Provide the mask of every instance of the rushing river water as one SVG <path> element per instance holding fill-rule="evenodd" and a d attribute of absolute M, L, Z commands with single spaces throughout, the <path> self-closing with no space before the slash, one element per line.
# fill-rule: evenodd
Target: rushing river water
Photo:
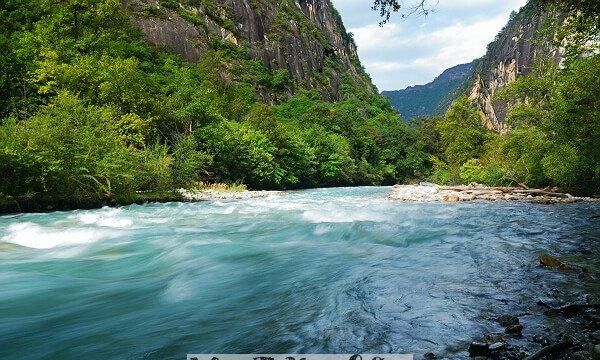
<path fill-rule="evenodd" d="M 390 188 L 346 188 L 292 192 L 249 200 L 159 204 L 0 217 L 0 359 L 185 359 L 186 353 L 422 353 L 432 351 L 455 358 L 466 357 L 467 343 L 484 333 L 503 330 L 492 319 L 505 312 L 522 315 L 525 337 L 554 324 L 539 311 L 533 310 L 537 298 L 555 290 L 566 296 L 577 296 L 596 289 L 575 276 L 538 267 L 537 254 L 543 250 L 594 268 L 600 246 L 600 221 L 587 218 L 600 212 L 600 206 L 590 203 L 550 206 L 515 203 L 406 204 L 385 200 Z"/>

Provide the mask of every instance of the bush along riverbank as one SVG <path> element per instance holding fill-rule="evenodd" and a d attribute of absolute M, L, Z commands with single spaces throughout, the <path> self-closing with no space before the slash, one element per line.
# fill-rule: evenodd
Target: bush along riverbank
<path fill-rule="evenodd" d="M 57 211 L 61 211 L 81 209 L 89 209 L 100 208 L 106 206 L 115 206 L 135 204 L 142 204 L 156 202 L 173 202 L 185 200 L 181 193 L 176 191 L 166 191 L 162 192 L 141 192 L 133 194 L 127 197 L 111 198 L 88 198 L 43 196 L 0 197 L 0 214 L 23 213 Z"/>
<path fill-rule="evenodd" d="M 93 197 L 84 198 L 72 197 L 41 196 L 17 197 L 0 197 L 0 214 L 32 212 L 61 211 L 68 210 L 100 208 L 106 206 L 120 206 L 134 204 L 175 202 L 190 202 L 214 200 L 238 200 L 265 196 L 280 193 L 276 191 L 249 191 L 245 185 L 217 183 L 211 184 L 198 182 L 192 188 L 157 192 L 153 191 L 137 192 L 131 195 L 111 198 L 107 197 L 103 198 Z"/>

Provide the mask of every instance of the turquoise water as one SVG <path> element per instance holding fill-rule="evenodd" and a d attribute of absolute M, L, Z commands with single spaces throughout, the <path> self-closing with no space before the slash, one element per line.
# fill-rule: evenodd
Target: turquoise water
<path fill-rule="evenodd" d="M 564 296 L 579 297 L 590 290 L 590 282 L 536 266 L 538 253 L 543 250 L 594 268 L 600 246 L 600 222 L 587 217 L 600 213 L 598 204 L 546 206 L 517 203 L 406 204 L 385 200 L 390 188 L 351 188 L 302 191 L 234 202 L 175 203 L 0 217 L 0 359 L 184 359 L 187 353 L 422 353 L 431 351 L 457 358 L 464 357 L 468 342 L 486 332 L 502 331 L 491 319 L 505 312 L 521 314 L 526 336 L 555 325 L 534 308 L 537 296 L 558 290 Z"/>

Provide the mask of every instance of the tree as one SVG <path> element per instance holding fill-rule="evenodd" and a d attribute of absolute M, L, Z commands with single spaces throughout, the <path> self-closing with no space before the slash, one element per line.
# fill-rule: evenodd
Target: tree
<path fill-rule="evenodd" d="M 445 117 L 437 125 L 444 148 L 444 153 L 447 163 L 454 169 L 458 170 L 459 167 L 472 158 L 477 158 L 480 154 L 481 145 L 484 143 L 486 133 L 481 123 L 480 117 L 477 112 L 466 97 L 462 97 L 453 103 L 446 113 Z"/>
<path fill-rule="evenodd" d="M 431 6 L 430 8 L 427 0 L 418 0 L 408 4 L 401 0 L 374 0 L 372 8 L 373 10 L 378 11 L 382 19 L 380 25 L 387 23 L 391 17 L 392 13 L 403 11 L 401 15 L 404 18 L 411 15 L 427 15 L 435 10 Z"/>
<path fill-rule="evenodd" d="M 574 14 L 579 13 L 586 17 L 591 18 L 596 18 L 597 22 L 600 15 L 600 3 L 596 0 L 537 0 L 537 2 L 543 6 L 554 6 L 563 11 Z"/>

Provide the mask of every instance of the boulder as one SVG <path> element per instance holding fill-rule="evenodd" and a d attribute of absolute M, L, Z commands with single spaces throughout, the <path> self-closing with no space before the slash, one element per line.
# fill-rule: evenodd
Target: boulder
<path fill-rule="evenodd" d="M 514 325 L 519 325 L 519 318 L 515 316 L 507 314 L 506 314 L 499 316 L 497 319 L 497 321 L 501 326 L 506 327 Z"/>
<path fill-rule="evenodd" d="M 490 353 L 489 346 L 487 343 L 477 342 L 472 342 L 469 347 L 469 354 L 471 357 L 482 356 L 488 356 Z"/>
<path fill-rule="evenodd" d="M 523 326 L 521 325 L 511 325 L 507 327 L 506 326 L 505 333 L 510 335 L 521 336 L 522 334 Z"/>
<path fill-rule="evenodd" d="M 498 353 L 503 351 L 507 349 L 508 345 L 505 343 L 501 342 L 497 342 L 490 345 L 489 346 L 489 351 L 492 353 Z"/>
<path fill-rule="evenodd" d="M 448 202 L 458 202 L 460 201 L 460 197 L 458 195 L 452 194 L 448 194 L 443 197 L 443 201 Z"/>

